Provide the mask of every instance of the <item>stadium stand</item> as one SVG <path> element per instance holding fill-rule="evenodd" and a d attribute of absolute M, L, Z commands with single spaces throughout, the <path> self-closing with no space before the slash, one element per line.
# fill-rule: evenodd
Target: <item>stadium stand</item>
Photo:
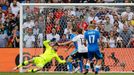
<path fill-rule="evenodd" d="M 6 47 L 8 47 L 15 48 L 13 47 L 17 48 L 15 47 L 19 48 L 19 20 L 20 16 L 19 18 L 20 3 L 16 0 L 10 1 L 12 0 L 0 0 L 0 48 L 3 47 L 1 48 Z"/>

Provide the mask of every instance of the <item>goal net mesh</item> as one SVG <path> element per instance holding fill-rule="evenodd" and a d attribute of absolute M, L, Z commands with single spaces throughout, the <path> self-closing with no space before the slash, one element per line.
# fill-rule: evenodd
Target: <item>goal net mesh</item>
<path fill-rule="evenodd" d="M 92 23 L 96 26 L 96 29 L 100 31 L 101 35 L 101 41 L 104 42 L 100 45 L 100 49 L 102 49 L 102 54 L 103 52 L 104 57 L 102 65 L 102 71 L 130 71 L 134 70 L 134 62 L 133 64 L 134 59 L 129 60 L 129 62 L 128 63 L 127 58 L 134 57 L 134 52 L 131 51 L 134 46 L 133 41 L 131 40 L 133 35 L 134 29 L 133 7 L 123 6 L 102 6 L 104 5 L 98 6 L 79 6 L 62 6 L 58 6 L 28 5 L 24 5 L 23 8 L 23 22 L 22 26 L 23 30 L 23 60 L 28 60 L 32 58 L 33 57 L 38 56 L 44 52 L 46 48 L 43 48 L 43 40 L 54 40 L 54 39 L 58 42 L 65 42 L 70 40 L 70 35 L 72 32 L 71 28 L 81 28 L 86 31 L 88 25 Z M 45 65 L 44 66 L 43 71 L 48 71 L 46 72 L 53 71 L 68 71 L 68 69 L 67 64 L 59 64 L 57 61 L 53 60 Z M 67 46 L 59 46 L 58 50 L 57 52 L 61 59 L 67 59 L 67 58 L 74 49 L 74 47 L 72 47 L 68 52 L 64 51 L 68 48 L 68 44 Z M 33 68 L 35 65 L 31 64 L 23 68 L 25 70 L 29 68 Z M 126 35 L 121 31 L 128 30 L 129 30 Z M 126 50 L 128 53 L 124 54 Z M 127 13 L 127 10 L 131 12 Z M 104 49 L 102 48 L 105 47 Z"/>

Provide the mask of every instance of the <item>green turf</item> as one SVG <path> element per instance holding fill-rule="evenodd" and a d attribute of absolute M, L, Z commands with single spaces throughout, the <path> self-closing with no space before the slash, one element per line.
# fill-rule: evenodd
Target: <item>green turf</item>
<path fill-rule="evenodd" d="M 84 74 L 77 73 L 73 74 L 67 73 L 0 73 L 0 75 L 82 75 Z M 99 75 L 134 75 L 134 73 L 102 73 Z M 88 73 L 90 74 L 86 74 L 89 75 L 95 75 L 92 73 Z"/>

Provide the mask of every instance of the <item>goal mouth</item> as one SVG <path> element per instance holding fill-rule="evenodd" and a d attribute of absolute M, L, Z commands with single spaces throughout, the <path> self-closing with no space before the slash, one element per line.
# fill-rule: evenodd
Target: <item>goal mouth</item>
<path fill-rule="evenodd" d="M 22 54 L 25 52 L 30 53 L 30 58 L 35 57 L 33 56 L 38 56 L 38 55 L 43 53 L 44 49 L 42 45 L 41 47 L 40 41 L 42 41 L 38 39 L 47 40 L 43 38 L 45 35 L 52 32 L 53 27 L 54 25 L 55 29 L 57 26 L 56 32 L 61 35 L 58 35 L 62 37 L 64 30 L 67 26 L 63 25 L 68 23 L 63 22 L 65 21 L 63 19 L 61 23 L 56 23 L 57 21 L 61 21 L 61 17 L 66 14 L 66 10 L 68 14 L 70 12 L 71 12 L 68 17 L 73 18 L 75 19 L 68 19 L 68 21 L 76 19 L 78 19 L 79 20 L 75 23 L 79 23 L 81 20 L 81 18 L 76 17 L 76 15 L 80 17 L 81 16 L 76 14 L 77 8 L 81 11 L 82 9 L 82 12 L 86 12 L 90 13 L 89 11 L 93 10 L 91 9 L 96 9 L 100 10 L 102 8 L 103 10 L 103 8 L 107 10 L 107 9 L 113 11 L 120 11 L 120 12 L 125 10 L 125 8 L 129 6 L 129 7 L 133 8 L 133 6 L 134 4 L 130 3 L 111 3 L 81 3 L 77 4 L 73 3 L 69 4 L 64 3 L 60 4 L 54 3 L 53 4 L 49 3 L 32 3 L 28 4 L 26 3 L 22 3 L 20 9 L 20 58 L 19 62 L 21 63 L 23 62 L 25 57 L 28 58 L 24 55 Z M 40 37 L 38 33 L 37 37 L 36 35 L 33 35 L 34 39 L 33 38 L 34 43 L 32 44 L 35 46 L 31 46 L 26 43 L 27 41 L 23 39 L 29 39 L 24 37 L 28 37 L 25 34 L 26 29 L 30 32 L 30 29 L 27 29 L 28 27 L 31 28 L 32 26 L 32 30 L 38 31 L 40 33 Z M 45 71 L 50 72 L 50 71 L 55 72 L 62 72 L 67 71 L 67 67 L 64 67 L 67 65 L 63 65 L 59 64 L 56 62 L 54 67 L 49 67 L 50 64 L 49 63 L 45 69 Z M 61 57 L 62 59 L 66 59 L 73 50 L 75 48 L 73 47 L 67 52 L 63 51 L 69 46 L 59 46 L 59 50 L 57 52 Z M 35 21 L 32 23 L 36 24 L 34 25 L 24 27 L 24 24 L 26 20 L 27 16 L 32 15 L 31 19 L 32 19 Z M 128 73 L 132 71 L 133 70 L 122 71 L 123 68 L 121 68 L 116 71 L 110 71 L 109 73 L 113 72 L 114 73 L 119 72 L 123 73 L 127 72 Z M 40 22 L 41 25 L 41 21 L 43 23 L 41 28 L 40 31 L 36 30 L 36 26 L 39 22 Z M 51 17 L 52 15 L 53 16 L 54 17 L 51 19 L 54 21 L 49 23 L 52 25 L 52 27 L 48 27 L 48 23 Z M 20 69 L 20 72 L 25 72 L 23 71 L 29 67 L 28 65 L 27 67 L 23 68 Z M 58 10 L 63 12 L 61 13 L 56 14 L 52 12 L 59 11 Z M 26 9 L 30 9 L 30 14 L 28 10 L 24 10 Z M 58 28 L 58 24 L 63 24 L 61 25 Z M 127 49 L 128 53 L 130 50 L 131 49 Z M 60 67 L 60 70 L 55 68 Z M 124 48 L 122 48 L 119 50 L 124 50 Z M 26 11 L 29 14 L 29 15 L 26 14 Z M 35 65 L 31 65 L 34 67 L 35 67 Z M 87 15 L 89 14 L 85 14 L 83 15 Z M 108 50 L 112 50 L 114 49 L 110 49 Z M 119 49 L 116 49 L 113 51 L 117 50 Z M 108 53 L 110 54 L 112 51 Z M 108 61 L 108 57 L 106 60 Z M 30 38 L 28 41 L 31 40 Z M 98 11 L 96 10 L 95 10 L 96 12 Z M 81 13 L 82 15 L 84 14 L 82 13 Z M 56 16 L 54 16 L 53 15 L 57 15 Z M 35 32 L 34 32 L 35 34 L 37 33 Z M 105 48 L 104 52 L 106 50 Z M 111 58 L 110 61 L 112 61 Z M 102 73 L 104 72 L 105 73 L 103 70 Z M 47 17 L 50 16 L 49 18 Z M 48 38 L 50 39 L 49 36 Z M 95 15 L 97 15 L 96 13 Z M 85 16 L 84 18 L 86 18 Z M 37 19 L 37 23 L 36 22 Z M 76 27 L 75 25 L 74 27 Z M 46 36 L 45 38 L 47 38 Z M 116 53 L 118 53 L 117 51 Z M 123 59 L 122 61 L 124 61 Z M 62 69 L 61 67 L 62 65 Z M 38 14 L 40 15 L 37 15 Z M 36 17 L 37 16 L 39 17 Z M 37 28 L 38 30 L 38 27 Z M 64 39 L 64 36 L 63 37 Z M 43 43 L 42 44 L 43 46 Z M 113 65 L 113 62 L 112 63 Z"/>

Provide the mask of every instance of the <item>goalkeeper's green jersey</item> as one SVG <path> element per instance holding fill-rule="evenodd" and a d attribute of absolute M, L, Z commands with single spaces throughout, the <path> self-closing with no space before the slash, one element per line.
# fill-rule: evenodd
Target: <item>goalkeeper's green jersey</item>
<path fill-rule="evenodd" d="M 53 50 L 53 49 L 49 44 L 49 42 L 51 41 L 47 40 L 43 42 L 43 44 L 46 48 L 45 52 L 41 55 L 40 56 L 45 59 L 45 61 L 49 62 L 54 58 L 60 63 L 65 63 L 65 60 L 61 60 L 57 54 L 55 50 Z"/>

